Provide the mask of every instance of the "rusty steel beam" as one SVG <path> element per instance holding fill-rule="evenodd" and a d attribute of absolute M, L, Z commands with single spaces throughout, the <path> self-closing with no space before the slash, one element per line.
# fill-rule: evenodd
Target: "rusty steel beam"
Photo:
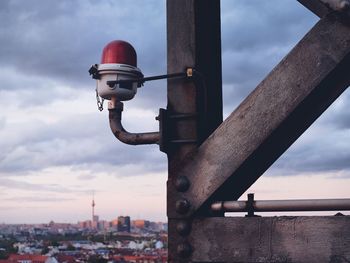
<path fill-rule="evenodd" d="M 349 10 L 350 6 L 350 1 L 348 0 L 319 0 L 323 3 L 328 7 L 335 11 L 340 12 L 345 12 Z"/>
<path fill-rule="evenodd" d="M 180 194 L 175 190 L 176 180 L 168 181 L 168 194 L 174 198 L 168 204 L 168 216 L 173 217 L 187 217 L 210 210 L 210 206 L 214 201 L 235 200 L 239 198 L 279 157 L 342 93 L 350 83 L 350 30 L 349 21 L 343 21 L 338 16 L 330 15 L 320 20 L 310 31 L 241 104 L 198 149 L 195 155 L 188 158 L 188 163 L 177 173 L 189 177 L 191 184 L 187 192 Z"/>
<path fill-rule="evenodd" d="M 167 0 L 167 48 L 168 74 L 176 72 L 182 72 L 187 68 L 191 67 L 195 68 L 196 73 L 193 79 L 169 79 L 167 91 L 168 97 L 167 109 L 161 111 L 160 118 L 162 122 L 161 129 L 162 136 L 161 149 L 167 153 L 168 159 L 168 182 L 177 181 L 175 189 L 177 195 L 172 195 L 171 190 L 167 194 L 167 204 L 173 203 L 179 195 L 185 192 L 191 183 L 188 176 L 179 174 L 180 169 L 184 166 L 184 162 L 189 155 L 196 151 L 198 147 L 222 122 L 222 91 L 221 66 L 220 6 L 220 0 Z M 171 234 L 169 234 L 169 262 L 187 262 L 187 258 L 191 252 L 190 246 L 187 242 L 191 221 L 180 221 L 172 218 L 172 212 L 168 208 L 169 227 Z"/>
<path fill-rule="evenodd" d="M 167 91 L 168 96 L 167 113 L 167 134 L 169 143 L 166 147 L 166 152 L 171 160 L 177 156 L 181 156 L 181 158 L 201 144 L 221 123 L 223 118 L 222 107 L 221 47 L 220 18 L 220 1 L 202 0 L 204 1 L 188 0 L 167 0 L 167 41 L 168 45 L 167 49 L 168 73 L 181 72 L 190 67 L 195 68 L 196 74 L 193 80 L 183 79 L 169 79 Z M 192 142 L 198 140 L 194 143 L 170 143 L 173 141 L 185 141 Z"/>
<path fill-rule="evenodd" d="M 331 9 L 326 6 L 326 5 L 319 0 L 296 0 L 312 12 L 317 16 L 321 18 L 325 16 L 332 11 L 331 10 Z"/>
<path fill-rule="evenodd" d="M 195 248 L 189 262 L 195 262 L 283 262 L 316 263 L 323 262 L 350 262 L 350 216 L 313 216 L 311 217 L 248 217 L 206 218 L 194 219 L 192 234 L 189 240 Z"/>
<path fill-rule="evenodd" d="M 350 1 L 348 0 L 296 0 L 303 5 L 316 15 L 321 18 L 333 11 L 344 13 L 348 15 L 350 14 L 349 10 L 350 8 Z"/>

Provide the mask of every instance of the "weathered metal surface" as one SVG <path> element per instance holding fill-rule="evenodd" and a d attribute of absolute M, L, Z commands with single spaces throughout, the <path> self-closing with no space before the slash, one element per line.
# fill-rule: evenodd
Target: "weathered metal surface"
<path fill-rule="evenodd" d="M 331 12 L 332 10 L 319 0 L 296 0 L 299 2 L 304 6 L 307 8 L 316 15 L 321 18 L 325 16 Z"/>
<path fill-rule="evenodd" d="M 252 203 L 252 207 L 253 211 L 258 212 L 290 211 L 343 211 L 350 210 L 350 199 L 301 199 L 297 200 L 256 200 Z M 211 209 L 215 211 L 232 212 L 248 212 L 249 208 L 248 201 L 226 201 L 224 202 L 216 202 L 211 205 Z"/>
<path fill-rule="evenodd" d="M 167 47 L 168 73 L 179 72 L 189 67 L 195 67 L 195 54 L 196 50 L 194 28 L 195 28 L 193 15 L 194 11 L 194 6 L 193 1 L 173 1 L 167 0 Z M 181 139 L 196 139 L 198 131 L 197 124 L 197 91 L 193 81 L 189 81 L 185 79 L 169 79 L 167 89 L 168 100 L 167 109 L 167 128 L 168 140 Z M 185 155 L 193 151 L 197 146 L 197 142 L 183 144 L 172 144 L 166 146 L 169 162 L 169 177 L 173 177 L 176 174 L 177 166 L 181 165 Z M 191 115 L 193 117 L 178 119 L 169 116 L 181 114 Z"/>
<path fill-rule="evenodd" d="M 159 143 L 160 137 L 160 132 L 138 133 L 130 133 L 124 129 L 121 123 L 123 107 L 123 103 L 115 101 L 116 100 L 112 100 L 109 104 L 109 121 L 111 130 L 117 139 L 124 143 L 132 145 L 149 144 L 155 144 Z"/>
<path fill-rule="evenodd" d="M 319 0 L 333 10 L 336 11 L 340 12 L 344 12 L 348 10 L 349 10 L 350 4 L 349 0 Z"/>
<path fill-rule="evenodd" d="M 182 156 L 181 159 L 189 152 L 193 151 L 193 145 L 197 146 L 202 142 L 219 126 L 222 121 L 221 43 L 220 28 L 220 1 L 167 0 L 167 23 L 168 63 L 168 73 L 184 71 L 187 68 L 191 67 L 195 68 L 196 73 L 193 79 L 189 80 L 168 80 L 168 103 L 167 107 L 169 142 L 173 141 L 177 142 L 186 141 L 186 145 L 181 145 L 176 143 L 168 145 L 167 150 L 168 156 Z M 190 118 L 173 118 L 171 117 L 182 115 L 193 116 Z"/>
<path fill-rule="evenodd" d="M 221 50 L 221 30 L 220 7 L 220 1 L 204 0 L 194 1 L 194 8 L 196 52 L 195 61 L 195 73 L 196 85 L 198 92 L 197 103 L 199 127 L 199 143 L 202 143 L 221 124 L 223 119 L 222 107 L 222 73 Z"/>
<path fill-rule="evenodd" d="M 187 192 L 179 194 L 175 190 L 173 178 L 168 182 L 168 193 L 172 198 L 168 200 L 168 217 L 187 217 L 195 213 L 209 210 L 211 202 L 226 200 L 234 200 L 241 196 L 284 151 L 323 113 L 346 88 L 350 83 L 350 27 L 347 23 L 336 16 L 331 15 L 320 20 L 310 31 L 223 123 L 219 127 L 198 149 L 192 157 L 188 158 L 188 163 L 177 173 L 189 177 L 191 184 Z M 187 214 L 181 215 L 176 213 L 175 205 L 178 198 L 184 198 L 190 201 L 191 207 Z"/>
<path fill-rule="evenodd" d="M 191 259 L 192 262 L 263 262 L 313 263 L 328 262 L 334 263 L 350 262 L 350 216 L 334 216 L 330 217 L 258 217 L 243 218 L 239 217 L 225 218 L 215 218 L 195 219 L 193 222 L 191 236 L 188 241 L 192 244 L 193 253 Z"/>
<path fill-rule="evenodd" d="M 331 11 L 330 8 L 329 8 L 319 0 L 296 0 L 299 2 L 308 9 L 316 15 L 321 18 L 327 15 Z"/>
<path fill-rule="evenodd" d="M 333 11 L 340 12 L 344 13 L 348 15 L 350 14 L 349 10 L 350 5 L 350 1 L 348 0 L 296 0 L 299 2 L 311 11 L 316 15 L 322 18 L 328 14 Z"/>
<path fill-rule="evenodd" d="M 195 152 L 197 148 L 219 125 L 222 121 L 221 45 L 220 30 L 220 1 L 204 0 L 167 0 L 167 29 L 168 73 L 180 72 L 189 67 L 195 68 L 196 73 L 192 79 L 180 79 L 168 80 L 168 103 L 166 112 L 160 112 L 167 125 L 160 128 L 167 134 L 166 143 L 162 149 L 168 154 L 168 173 L 169 181 L 174 181 L 175 185 L 169 184 L 167 195 L 168 203 L 177 203 L 177 210 L 168 211 L 169 225 L 169 262 L 188 262 L 187 257 L 192 253 L 191 246 L 186 240 L 191 231 L 191 220 L 181 220 L 173 219 L 171 214 L 186 211 L 191 204 L 181 198 L 182 194 L 186 192 L 192 183 L 190 179 L 190 174 L 183 174 L 179 173 L 187 156 Z M 175 196 L 171 193 L 175 191 Z"/>
<path fill-rule="evenodd" d="M 167 29 L 168 73 L 181 71 L 188 67 L 195 67 L 195 55 L 196 51 L 194 13 L 194 1 L 179 0 L 167 0 Z M 168 88 L 167 90 L 168 98 L 166 126 L 167 142 L 172 140 L 197 139 L 198 135 L 197 110 L 197 90 L 193 81 L 179 80 L 168 80 Z M 181 166 L 186 155 L 195 150 L 197 146 L 197 142 L 182 144 L 171 144 L 167 143 L 164 148 L 168 156 L 168 181 L 171 178 L 175 179 L 179 176 L 178 171 Z M 168 217 L 168 262 L 186 262 L 187 260 L 183 257 L 185 253 L 179 254 L 180 248 L 183 244 L 187 244 L 186 240 L 189 233 L 184 235 L 176 230 L 179 222 Z M 171 201 L 176 202 L 177 200 L 167 191 L 168 204 Z M 171 114 L 173 116 L 183 115 L 192 116 L 188 118 L 170 118 Z"/>

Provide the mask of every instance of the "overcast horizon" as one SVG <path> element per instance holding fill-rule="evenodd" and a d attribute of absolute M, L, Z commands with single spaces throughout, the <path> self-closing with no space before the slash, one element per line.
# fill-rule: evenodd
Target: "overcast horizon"
<path fill-rule="evenodd" d="M 125 0 L 78 1 L 2 0 L 0 4 L 0 14 L 2 18 L 0 56 L 1 95 L 0 132 L 0 223 L 21 223 L 74 222 L 90 219 L 92 196 L 95 192 L 96 212 L 102 220 L 110 220 L 120 215 L 129 215 L 133 219 L 139 218 L 166 222 L 166 197 L 167 159 L 157 146 L 129 146 L 117 141 L 110 130 L 108 122 L 108 111 L 99 112 L 96 105 L 95 82 L 87 73 L 91 64 L 99 63 L 103 47 L 112 40 L 118 39 L 128 41 L 134 46 L 138 56 L 138 66 L 145 76 L 166 74 L 166 13 L 164 0 L 129 1 Z M 221 0 L 221 6 L 224 116 L 227 117 L 293 47 L 317 23 L 318 18 L 295 0 Z M 348 89 L 281 157 L 247 192 L 254 192 L 257 199 L 349 198 L 350 168 L 350 94 Z M 139 89 L 135 99 L 124 103 L 123 122 L 126 129 L 134 132 L 157 131 L 158 125 L 154 118 L 158 115 L 158 108 L 166 108 L 166 81 L 153 81 Z"/>

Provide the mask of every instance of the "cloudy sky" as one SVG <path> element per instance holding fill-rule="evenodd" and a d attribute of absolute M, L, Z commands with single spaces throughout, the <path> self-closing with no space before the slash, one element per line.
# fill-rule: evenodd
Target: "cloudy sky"
<path fill-rule="evenodd" d="M 166 157 L 156 146 L 127 146 L 116 140 L 109 129 L 107 111 L 99 112 L 96 107 L 94 89 L 96 84 L 88 75 L 87 71 L 91 64 L 99 63 L 102 47 L 111 40 L 122 39 L 132 43 L 138 54 L 138 65 L 145 75 L 162 74 L 166 72 L 166 31 L 165 0 L 125 0 L 81 1 L 1 0 L 0 5 L 1 24 L 0 29 L 0 150 L 0 223 L 26 223 L 55 221 L 62 222 L 73 222 L 90 218 L 92 193 L 95 192 L 96 211 L 102 219 L 110 220 L 119 215 L 129 215 L 133 218 L 143 218 L 166 221 L 165 203 L 166 193 L 165 185 L 167 176 Z M 240 102 L 288 52 L 319 19 L 294 0 L 222 0 L 222 39 L 224 107 L 226 117 Z M 349 197 L 350 173 L 350 94 L 347 90 L 337 101 L 258 181 L 249 191 L 256 192 L 256 199 Z M 134 100 L 126 103 L 123 118 L 126 129 L 133 131 L 154 131 L 159 125 L 154 119 L 160 107 L 166 107 L 166 82 L 149 82 L 140 90 Z"/>

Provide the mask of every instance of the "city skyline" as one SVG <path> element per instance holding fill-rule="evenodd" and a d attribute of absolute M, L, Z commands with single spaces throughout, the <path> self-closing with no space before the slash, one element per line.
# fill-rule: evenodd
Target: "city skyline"
<path fill-rule="evenodd" d="M 0 223 L 76 222 L 82 219 L 91 217 L 91 196 L 93 191 L 98 199 L 95 213 L 109 221 L 117 215 L 129 215 L 133 218 L 146 218 L 153 221 L 166 222 L 166 199 L 167 159 L 157 146 L 127 146 L 116 140 L 109 128 L 107 109 L 101 113 L 97 110 L 95 94 L 95 81 L 87 74 L 91 64 L 100 63 L 103 46 L 115 39 L 127 40 L 135 47 L 138 57 L 138 66 L 146 76 L 166 74 L 166 1 L 149 0 L 137 3 L 125 0 L 92 2 L 80 0 L 76 1 L 5 0 L 0 2 L 0 11 L 3 23 L 0 36 L 0 75 L 2 79 L 0 108 Z M 221 0 L 223 92 L 224 116 L 227 117 L 317 21 L 317 17 L 294 0 L 273 0 L 269 1 L 251 0 Z M 256 199 L 338 198 L 349 197 L 348 186 L 350 182 L 350 117 L 350 92 L 346 91 L 312 126 L 247 192 L 254 192 Z M 166 81 L 153 81 L 139 89 L 134 100 L 124 103 L 123 122 L 127 130 L 134 132 L 156 131 L 159 123 L 154 119 L 158 114 L 158 108 L 166 108 Z"/>
<path fill-rule="evenodd" d="M 32 223 L 33 225 L 40 224 L 49 224 L 53 223 L 58 224 L 56 223 L 70 224 L 74 225 L 75 224 L 85 223 L 92 224 L 88 227 L 91 228 L 97 228 L 97 227 L 93 225 L 94 221 L 99 222 L 111 222 L 115 220 L 119 220 L 117 219 L 123 217 L 128 217 L 131 223 L 132 222 L 143 221 L 152 222 L 146 218 L 139 217 L 133 218 L 126 214 L 115 214 L 114 217 L 107 219 L 101 217 L 97 214 L 95 212 L 95 208 L 97 204 L 95 201 L 95 196 L 93 191 L 93 196 L 91 201 L 90 199 L 90 207 L 92 215 L 93 216 L 89 219 L 88 217 L 84 218 L 81 218 L 79 221 L 75 222 L 59 222 L 52 220 L 48 222 L 42 222 Z M 11 223 L 0 222 L 0 226 L 2 224 L 7 224 L 11 225 Z M 155 221 L 161 223 L 159 222 L 165 223 L 165 221 Z M 28 224 L 26 223 L 16 223 L 19 224 Z"/>

